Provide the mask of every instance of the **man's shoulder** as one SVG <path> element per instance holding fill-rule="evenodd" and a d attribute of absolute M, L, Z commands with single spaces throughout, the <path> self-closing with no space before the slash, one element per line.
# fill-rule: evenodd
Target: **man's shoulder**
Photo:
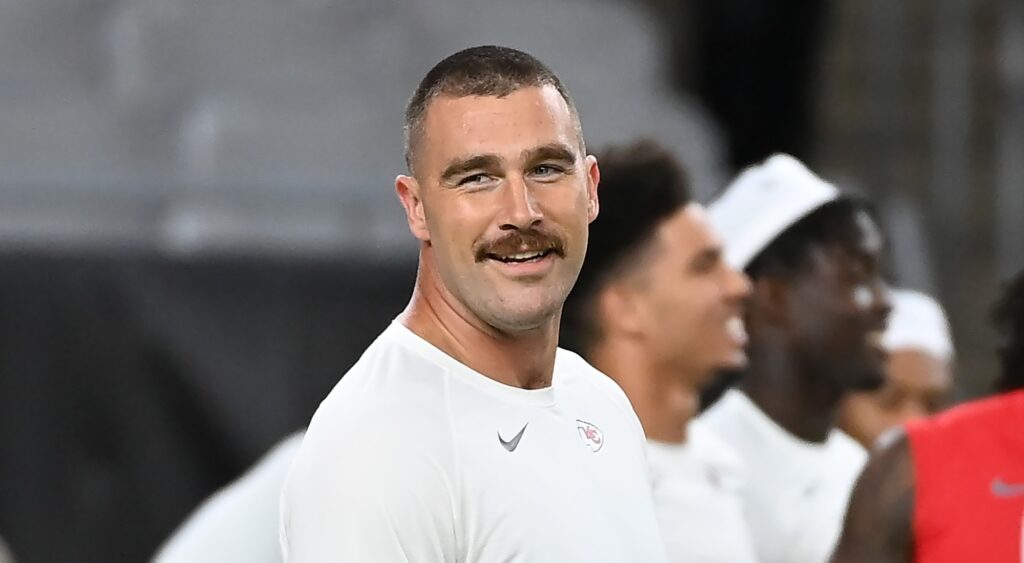
<path fill-rule="evenodd" d="M 334 411 L 354 416 L 363 417 L 380 412 L 407 409 L 414 405 L 437 404 L 429 399 L 442 392 L 446 368 L 405 343 L 393 325 L 378 337 L 364 352 L 358 360 L 343 376 L 317 409 L 318 414 L 322 411 Z"/>
<path fill-rule="evenodd" d="M 559 347 L 555 368 L 560 387 L 583 393 L 595 393 L 613 402 L 618 406 L 627 408 L 631 414 L 633 411 L 629 400 L 621 388 L 613 379 L 590 364 L 583 358 L 574 352 Z"/>
<path fill-rule="evenodd" d="M 434 449 L 451 438 L 449 410 L 450 406 L 445 391 L 444 379 L 447 375 L 446 369 L 406 345 L 391 332 L 385 331 L 365 352 L 321 403 L 310 421 L 300 456 L 341 457 L 350 461 L 368 451 L 377 456 L 405 456 L 422 450 L 423 445 Z"/>
<path fill-rule="evenodd" d="M 852 483 L 859 475 L 868 461 L 869 455 L 867 450 L 858 442 L 840 429 L 836 428 L 831 432 L 827 443 L 828 447 L 829 465 L 836 470 L 836 476 Z"/>
<path fill-rule="evenodd" d="M 687 440 L 696 457 L 706 464 L 720 469 L 739 470 L 742 466 L 741 457 L 734 447 L 717 435 L 713 429 L 703 424 L 692 422 L 687 429 Z"/>
<path fill-rule="evenodd" d="M 701 414 L 691 423 L 691 428 L 706 428 L 717 438 L 735 448 L 735 441 L 742 438 L 745 421 L 744 411 L 747 410 L 745 403 L 750 401 L 741 392 L 735 389 L 729 389 L 720 399 Z"/>
<path fill-rule="evenodd" d="M 962 403 L 932 417 L 907 424 L 907 429 L 912 439 L 921 434 L 935 434 L 950 438 L 961 433 L 973 434 L 977 429 L 988 424 L 1003 425 L 1009 420 L 1016 421 L 1024 421 L 1024 391 L 1016 391 L 1010 393 L 988 397 Z"/>

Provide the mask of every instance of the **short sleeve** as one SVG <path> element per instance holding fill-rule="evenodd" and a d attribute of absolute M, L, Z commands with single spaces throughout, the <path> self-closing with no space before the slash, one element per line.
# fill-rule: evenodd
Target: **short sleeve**
<path fill-rule="evenodd" d="M 437 450 L 418 443 L 396 431 L 374 430 L 350 431 L 340 436 L 308 436 L 289 474 L 282 492 L 280 537 L 283 557 L 287 563 L 372 562 L 378 563 L 456 562 L 455 517 L 452 491 L 446 465 Z"/>

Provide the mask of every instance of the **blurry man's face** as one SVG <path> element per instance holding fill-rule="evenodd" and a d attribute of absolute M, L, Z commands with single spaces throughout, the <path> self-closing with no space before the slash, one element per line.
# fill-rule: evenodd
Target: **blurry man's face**
<path fill-rule="evenodd" d="M 703 209 L 698 204 L 690 204 L 662 223 L 640 267 L 645 269 L 640 275 L 636 290 L 647 319 L 645 336 L 651 355 L 694 386 L 703 386 L 721 369 L 742 367 L 746 365 L 745 347 L 747 339 L 742 320 L 743 302 L 750 292 L 750 284 L 745 274 L 730 267 L 723 260 L 720 242 L 708 223 Z"/>
<path fill-rule="evenodd" d="M 416 157 L 415 178 L 399 177 L 398 188 L 414 234 L 425 243 L 420 274 L 439 277 L 441 287 L 474 317 L 502 331 L 511 333 L 533 329 L 556 317 L 579 273 L 586 250 L 588 225 L 597 215 L 598 169 L 594 158 L 583 155 L 569 107 L 552 86 L 522 88 L 505 97 L 441 97 L 430 102 L 424 119 L 423 136 Z"/>
<path fill-rule="evenodd" d="M 886 382 L 879 390 L 868 393 L 854 393 L 845 399 L 840 416 L 840 427 L 867 447 L 871 447 L 883 432 L 911 420 L 934 414 L 946 405 L 952 386 L 951 366 L 948 362 L 920 351 L 912 350 L 900 350 L 891 353 L 887 364 Z"/>
<path fill-rule="evenodd" d="M 859 217 L 860 242 L 856 248 L 843 248 L 837 245 L 814 249 L 812 270 L 793 280 L 790 287 L 791 337 L 800 351 L 801 359 L 842 390 L 874 390 L 884 382 L 884 365 L 886 354 L 882 347 L 881 338 L 890 309 L 880 272 L 881 236 L 873 221 L 864 213 Z"/>

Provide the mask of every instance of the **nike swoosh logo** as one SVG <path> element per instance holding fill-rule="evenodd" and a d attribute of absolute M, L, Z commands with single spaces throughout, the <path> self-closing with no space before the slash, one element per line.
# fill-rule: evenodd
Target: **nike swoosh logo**
<path fill-rule="evenodd" d="M 511 440 L 507 441 L 502 438 L 499 431 L 498 434 L 498 438 L 500 443 L 507 451 L 512 452 L 517 448 L 520 441 L 523 435 L 528 424 L 527 422 L 522 428 Z"/>
<path fill-rule="evenodd" d="M 1005 498 L 1021 496 L 1024 496 L 1024 483 L 1014 484 L 1005 483 L 1000 477 L 993 480 L 991 487 L 991 491 L 994 496 Z"/>

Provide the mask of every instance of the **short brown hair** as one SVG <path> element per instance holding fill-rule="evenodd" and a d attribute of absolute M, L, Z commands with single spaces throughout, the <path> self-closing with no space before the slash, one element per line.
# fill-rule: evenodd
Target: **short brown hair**
<path fill-rule="evenodd" d="M 440 96 L 462 97 L 475 96 L 489 96 L 504 97 L 522 88 L 551 86 L 556 89 L 568 106 L 576 128 L 581 150 L 585 151 L 579 118 L 575 105 L 560 79 L 546 66 L 534 57 L 524 52 L 512 48 L 497 46 L 479 46 L 466 49 L 450 55 L 435 65 L 422 80 L 409 100 L 405 113 L 405 157 L 408 168 L 412 172 L 415 149 L 422 132 L 423 121 L 427 107 L 432 100 Z"/>
<path fill-rule="evenodd" d="M 658 228 L 673 215 L 692 201 L 687 171 L 667 148 L 652 140 L 644 139 L 625 145 L 608 147 L 597 156 L 601 174 L 599 189 L 601 212 L 590 225 L 587 253 L 577 281 L 565 304 L 562 320 L 562 346 L 588 357 L 602 338 L 602 331 L 595 313 L 597 295 L 611 282 L 622 277 L 635 267 L 633 260 L 655 241 Z"/>

